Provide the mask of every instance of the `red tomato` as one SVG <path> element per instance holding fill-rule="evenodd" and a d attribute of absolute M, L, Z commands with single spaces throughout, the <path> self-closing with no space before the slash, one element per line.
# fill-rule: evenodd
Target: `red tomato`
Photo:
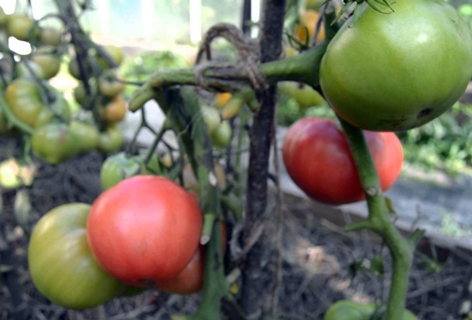
<path fill-rule="evenodd" d="M 157 282 L 171 279 L 178 275 L 187 265 L 198 248 L 202 227 L 202 214 L 198 203 L 187 191 L 174 182 L 163 177 L 142 175 L 126 179 L 101 194 L 93 204 L 91 210 L 87 224 L 87 235 L 89 244 L 93 254 L 101 266 L 113 276 L 129 285 L 145 287 L 154 287 Z"/>
<path fill-rule="evenodd" d="M 179 273 L 175 278 L 157 283 L 156 288 L 160 291 L 183 295 L 195 293 L 201 290 L 203 286 L 204 274 L 204 268 L 205 246 L 200 245 L 191 260 L 187 265 L 184 270 Z M 226 251 L 226 243 L 227 231 L 226 226 L 223 222 L 221 225 L 223 255 Z"/>
<path fill-rule="evenodd" d="M 337 205 L 359 201 L 366 198 L 351 154 L 346 136 L 332 120 L 313 117 L 297 120 L 289 129 L 283 145 L 283 159 L 288 172 L 293 181 L 310 197 L 320 202 Z M 403 162 L 403 149 L 401 143 L 395 134 L 391 132 L 377 132 L 363 131 L 380 179 L 382 190 L 386 190 L 393 185 L 400 173 Z"/>

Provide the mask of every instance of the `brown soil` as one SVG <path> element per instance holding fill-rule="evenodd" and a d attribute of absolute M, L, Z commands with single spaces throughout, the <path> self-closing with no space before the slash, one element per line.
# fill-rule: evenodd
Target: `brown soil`
<path fill-rule="evenodd" d="M 337 225 L 319 217 L 316 207 L 312 202 L 286 197 L 283 212 L 282 247 L 282 279 L 280 283 L 277 314 L 278 319 L 321 319 L 326 308 L 335 301 L 342 299 L 351 299 L 361 302 L 380 300 L 387 295 L 390 269 L 388 252 L 375 236 L 366 232 L 347 234 Z M 99 171 L 104 157 L 97 153 L 91 153 L 55 167 L 41 165 L 33 187 L 28 190 L 33 210 L 30 220 L 24 231 L 16 226 L 12 208 L 16 191 L 3 191 L 3 217 L 9 246 L 14 250 L 16 262 L 13 268 L 18 271 L 23 303 L 20 307 L 24 311 L 22 320 L 87 319 L 169 319 L 169 314 L 191 314 L 196 311 L 200 297 L 198 294 L 184 297 L 149 291 L 132 298 L 117 298 L 100 307 L 85 311 L 72 311 L 53 305 L 38 293 L 32 284 L 28 275 L 26 256 L 28 230 L 42 214 L 63 203 L 76 202 L 92 203 L 100 192 Z M 468 281 L 470 254 L 465 252 L 437 249 L 440 271 L 433 272 L 424 267 L 425 256 L 417 254 L 411 274 L 407 303 L 407 307 L 417 315 L 419 319 L 435 320 L 458 319 L 455 315 L 458 309 L 461 297 Z M 380 254 L 385 260 L 385 275 L 379 278 L 355 268 L 355 262 L 368 268 L 368 259 Z M 14 319 L 12 301 L 7 287 L 0 284 L 0 319 Z M 0 140 L 1 151 L 14 150 L 16 146 L 10 141 Z M 423 247 L 423 252 L 431 256 L 431 247 Z M 0 153 L 0 161 L 8 156 Z"/>

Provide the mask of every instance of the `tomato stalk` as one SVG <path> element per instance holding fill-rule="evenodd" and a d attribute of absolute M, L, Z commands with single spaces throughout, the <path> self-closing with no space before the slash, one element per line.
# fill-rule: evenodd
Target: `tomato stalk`
<path fill-rule="evenodd" d="M 381 190 L 379 178 L 373 161 L 362 131 L 339 118 L 349 143 L 352 155 L 356 165 L 360 180 L 365 192 L 369 214 L 367 219 L 350 225 L 346 226 L 345 230 L 348 232 L 367 228 L 372 230 L 381 236 L 389 249 L 393 262 L 393 268 L 390 291 L 385 318 L 385 320 L 395 320 L 402 319 L 406 296 L 408 283 L 408 274 L 412 261 L 415 241 L 409 241 L 403 237 L 395 226 L 389 213 L 386 201 Z M 419 235 L 421 233 L 417 232 L 413 234 Z M 413 238 L 417 241 L 417 235 Z"/>
<path fill-rule="evenodd" d="M 166 121 L 178 138 L 182 153 L 186 154 L 199 183 L 199 192 L 200 204 L 204 212 L 209 212 L 213 217 L 213 224 L 209 222 L 206 228 L 211 230 L 211 236 L 206 246 L 203 294 L 203 300 L 196 314 L 189 318 L 195 320 L 220 319 L 221 306 L 220 301 L 228 293 L 228 285 L 225 278 L 223 263 L 221 228 L 219 223 L 214 223 L 221 215 L 219 187 L 209 179 L 210 174 L 214 174 L 214 163 L 212 153 L 212 148 L 207 125 L 201 115 L 201 110 L 194 91 L 187 87 L 183 87 L 179 89 L 151 90 L 146 92 L 145 97 L 149 99 L 153 98 L 166 115 Z M 208 229 L 203 235 L 209 236 Z"/>

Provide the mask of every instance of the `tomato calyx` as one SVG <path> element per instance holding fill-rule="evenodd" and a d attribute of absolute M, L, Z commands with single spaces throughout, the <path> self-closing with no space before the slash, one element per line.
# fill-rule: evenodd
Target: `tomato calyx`
<path fill-rule="evenodd" d="M 347 10 L 351 8 L 354 3 L 355 7 L 353 14 L 353 18 L 349 26 L 351 29 L 361 16 L 365 9 L 369 6 L 376 11 L 382 14 L 390 14 L 396 12 L 391 5 L 387 0 L 343 0 L 344 4 L 339 13 L 333 22 L 333 24 L 339 21 L 343 17 Z M 387 9 L 387 11 L 384 10 Z"/>

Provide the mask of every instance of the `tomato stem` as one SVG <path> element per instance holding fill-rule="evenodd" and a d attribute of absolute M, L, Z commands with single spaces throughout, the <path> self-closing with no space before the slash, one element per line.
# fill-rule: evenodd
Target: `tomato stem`
<path fill-rule="evenodd" d="M 420 233 L 415 233 L 414 240 L 410 242 L 403 238 L 399 231 L 392 222 L 386 202 L 381 190 L 379 177 L 362 131 L 339 118 L 348 140 L 350 147 L 359 175 L 362 185 L 365 191 L 369 214 L 366 220 L 347 226 L 344 230 L 349 231 L 359 230 L 364 228 L 368 228 L 379 234 L 389 248 L 393 263 L 393 271 L 391 279 L 391 285 L 385 318 L 385 320 L 395 320 L 402 319 L 405 307 L 405 303 L 408 281 L 408 275 L 412 260 L 413 254 L 413 243 L 416 243 Z M 376 189 L 375 193 L 368 192 L 366 191 Z"/>

